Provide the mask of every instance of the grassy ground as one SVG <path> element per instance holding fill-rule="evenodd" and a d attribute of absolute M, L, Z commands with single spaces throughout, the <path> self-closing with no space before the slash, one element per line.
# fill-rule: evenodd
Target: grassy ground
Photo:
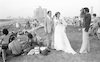
<path fill-rule="evenodd" d="M 94 39 L 91 37 L 90 36 L 91 51 L 87 54 L 78 54 L 74 55 L 65 53 L 66 52 L 52 50 L 50 54 L 47 56 L 38 55 L 26 56 L 22 56 L 14 57 L 12 58 L 8 57 L 8 61 L 6 62 L 99 62 L 100 60 L 100 40 Z M 67 31 L 66 32 L 72 46 L 74 50 L 78 52 L 81 46 L 82 40 L 82 35 L 81 31 L 79 31 L 77 27 L 68 26 L 66 29 Z M 40 32 L 41 35 L 46 36 L 44 35 L 43 34 L 43 29 L 37 31 Z"/>

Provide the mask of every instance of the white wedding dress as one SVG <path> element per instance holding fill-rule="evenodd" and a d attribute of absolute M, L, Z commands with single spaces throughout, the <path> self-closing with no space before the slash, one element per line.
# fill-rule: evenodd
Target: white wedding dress
<path fill-rule="evenodd" d="M 76 54 L 76 53 L 71 46 L 70 42 L 69 41 L 65 32 L 65 28 L 67 25 L 65 24 L 67 23 L 63 21 L 65 20 L 61 21 L 62 23 L 62 24 L 58 21 L 60 20 L 54 19 L 55 28 L 54 33 L 54 48 L 57 50 L 61 50 L 67 53 L 69 53 Z"/>

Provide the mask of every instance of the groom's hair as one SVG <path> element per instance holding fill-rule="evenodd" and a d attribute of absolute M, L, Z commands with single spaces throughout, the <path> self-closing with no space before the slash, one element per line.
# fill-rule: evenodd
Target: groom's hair
<path fill-rule="evenodd" d="M 51 11 L 50 10 L 46 13 L 49 14 Z"/>
<path fill-rule="evenodd" d="M 84 10 L 87 12 L 89 12 L 89 8 L 85 7 Z"/>

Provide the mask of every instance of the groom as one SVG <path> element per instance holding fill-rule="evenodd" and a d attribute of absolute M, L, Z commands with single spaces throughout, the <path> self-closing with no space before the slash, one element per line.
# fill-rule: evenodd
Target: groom
<path fill-rule="evenodd" d="M 52 13 L 53 12 L 49 11 L 48 10 L 46 19 L 45 24 L 45 31 L 48 37 L 48 40 L 47 47 L 51 49 L 52 48 L 53 36 L 53 23 L 52 16 L 51 18 Z"/>
<path fill-rule="evenodd" d="M 89 12 L 89 9 L 86 7 L 82 9 L 81 15 L 83 19 L 83 30 L 82 28 L 83 32 L 83 38 L 82 45 L 80 51 L 80 53 L 86 53 L 90 51 L 90 47 L 89 43 L 90 45 L 89 40 L 89 31 L 91 20 L 91 16 Z"/>

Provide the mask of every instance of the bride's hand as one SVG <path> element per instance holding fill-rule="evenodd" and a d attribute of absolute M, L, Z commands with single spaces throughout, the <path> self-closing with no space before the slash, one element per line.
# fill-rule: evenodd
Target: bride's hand
<path fill-rule="evenodd" d="M 66 33 L 66 29 L 67 30 L 65 26 L 64 32 Z"/>
<path fill-rule="evenodd" d="M 55 27 L 58 23 L 57 21 L 55 24 Z"/>

